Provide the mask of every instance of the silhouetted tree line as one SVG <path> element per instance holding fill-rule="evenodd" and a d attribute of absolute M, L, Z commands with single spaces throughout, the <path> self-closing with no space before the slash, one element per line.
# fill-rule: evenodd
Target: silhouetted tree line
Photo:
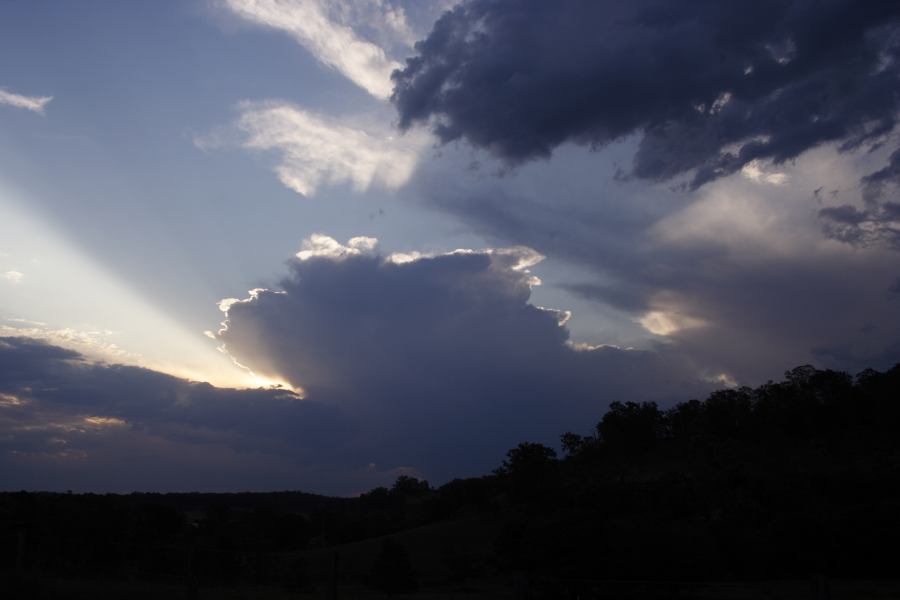
<path fill-rule="evenodd" d="M 302 591 L 327 584 L 329 576 L 310 558 L 350 542 L 383 537 L 367 578 L 371 588 L 390 593 L 416 590 L 415 556 L 402 545 L 402 533 L 426 525 L 481 519 L 495 527 L 490 548 L 478 556 L 451 547 L 441 548 L 448 578 L 459 583 L 507 573 L 538 583 L 587 579 L 702 580 L 805 578 L 813 574 L 851 578 L 895 578 L 900 560 L 900 364 L 883 373 L 867 369 L 856 376 L 804 366 L 788 372 L 784 381 L 717 391 L 704 400 L 691 400 L 664 411 L 654 403 L 614 402 L 591 431 L 561 435 L 561 457 L 555 449 L 528 441 L 512 449 L 494 473 L 478 478 L 454 480 L 435 489 L 426 482 L 404 475 L 390 488 L 380 487 L 351 500 L 291 492 L 247 494 L 147 494 L 113 495 L 29 493 L 0 493 L 0 567 L 6 575 L 76 578 L 277 584 Z"/>
<path fill-rule="evenodd" d="M 823 573 L 846 577 L 895 577 L 900 553 L 893 542 L 900 534 L 900 365 L 883 374 L 869 369 L 853 378 L 844 373 L 803 366 L 788 372 L 783 382 L 717 391 L 703 401 L 691 400 L 664 411 L 652 403 L 615 402 L 589 435 L 566 433 L 560 438 L 564 457 L 559 461 L 552 449 L 526 443 L 511 451 L 498 475 L 509 502 L 510 523 L 498 543 L 498 555 L 511 567 L 570 576 L 636 578 L 781 578 Z"/>

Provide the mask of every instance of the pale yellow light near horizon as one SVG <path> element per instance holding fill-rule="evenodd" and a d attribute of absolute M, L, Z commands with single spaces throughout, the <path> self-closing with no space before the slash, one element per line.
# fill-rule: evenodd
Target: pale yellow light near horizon
<path fill-rule="evenodd" d="M 664 336 L 669 336 L 677 333 L 685 329 L 699 327 L 705 324 L 703 320 L 692 317 L 663 310 L 655 310 L 647 312 L 638 321 L 646 330 L 655 335 Z"/>
<path fill-rule="evenodd" d="M 282 382 L 257 375 L 237 365 L 200 331 L 193 332 L 136 292 L 125 282 L 114 277 L 96 260 L 88 256 L 31 210 L 25 194 L 0 181 L 0 271 L 13 270 L 21 274 L 16 283 L 0 279 L 0 336 L 18 336 L 34 337 L 79 351 L 91 359 L 144 367 L 195 381 L 205 381 L 217 386 L 246 388 L 279 385 L 290 388 Z M 215 318 L 215 306 L 211 305 L 211 318 Z"/>

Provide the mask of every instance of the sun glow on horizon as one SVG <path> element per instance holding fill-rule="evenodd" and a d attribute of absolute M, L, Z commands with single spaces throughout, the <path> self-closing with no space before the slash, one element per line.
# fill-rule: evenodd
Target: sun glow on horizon
<path fill-rule="evenodd" d="M 25 273 L 15 283 L 0 279 L 0 336 L 32 337 L 77 351 L 90 360 L 143 367 L 196 381 L 204 381 L 220 387 L 248 388 L 278 386 L 284 383 L 260 377 L 241 368 L 217 351 L 216 345 L 199 331 L 195 333 L 133 290 L 128 283 L 115 276 L 27 208 L 27 195 L 0 181 L 0 210 L 4 217 L 0 225 L 0 270 Z M 59 298 L 65 298 L 64 310 L 60 310 Z"/>

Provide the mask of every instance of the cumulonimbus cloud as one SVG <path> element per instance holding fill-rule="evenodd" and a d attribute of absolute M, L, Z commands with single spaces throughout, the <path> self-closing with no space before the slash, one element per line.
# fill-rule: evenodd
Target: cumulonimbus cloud
<path fill-rule="evenodd" d="M 38 113 L 43 114 L 46 106 L 53 98 L 52 96 L 27 96 L 13 93 L 0 88 L 0 105 L 5 105 L 23 109 Z"/>
<path fill-rule="evenodd" d="M 514 164 L 549 155 L 558 145 L 569 142 L 599 146 L 635 133 L 643 136 L 633 164 L 633 175 L 658 181 L 691 172 L 693 188 L 762 159 L 781 163 L 823 143 L 839 143 L 845 150 L 880 142 L 895 127 L 900 106 L 899 4 L 890 0 L 813 2 L 808 0 L 731 2 L 644 0 L 629 3 L 588 0 L 468 0 L 440 18 L 429 36 L 416 45 L 417 52 L 395 76 L 393 97 L 403 128 L 427 121 L 443 143 L 462 138 Z"/>
<path fill-rule="evenodd" d="M 255 290 L 249 299 L 227 302 L 225 323 L 217 335 L 232 356 L 258 373 L 275 375 L 306 391 L 308 398 L 340 409 L 364 425 L 356 442 L 360 456 L 375 464 L 413 464 L 434 479 L 484 472 L 512 445 L 526 438 L 552 443 L 559 432 L 593 418 L 613 398 L 652 399 L 665 402 L 694 393 L 705 384 L 689 361 L 665 351 L 635 351 L 606 346 L 576 346 L 568 343 L 567 312 L 537 307 L 528 301 L 536 279 L 529 271 L 542 257 L 529 248 L 462 250 L 436 255 L 381 255 L 370 238 L 357 238 L 346 246 L 326 236 L 316 236 L 290 264 L 290 275 L 270 290 Z"/>

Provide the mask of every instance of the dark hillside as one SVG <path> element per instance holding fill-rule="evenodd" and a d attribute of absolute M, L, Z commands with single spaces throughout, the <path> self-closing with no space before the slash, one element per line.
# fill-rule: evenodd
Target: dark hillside
<path fill-rule="evenodd" d="M 257 590 L 257 597 L 330 593 L 335 587 L 358 595 L 404 593 L 529 594 L 533 597 L 647 597 L 684 589 L 697 598 L 708 582 L 754 589 L 786 590 L 808 580 L 852 595 L 863 588 L 874 597 L 898 591 L 892 584 L 857 583 L 898 578 L 900 527 L 900 365 L 884 373 L 867 370 L 856 376 L 802 366 L 787 373 L 785 380 L 751 388 L 728 389 L 663 410 L 653 404 L 614 402 L 594 427 L 560 436 L 562 452 L 527 441 L 512 449 L 494 473 L 478 478 L 451 481 L 436 489 L 414 478 L 402 477 L 390 488 L 378 488 L 351 500 L 299 493 L 78 495 L 21 492 L 0 494 L 0 566 L 6 587 L 38 597 L 62 597 L 82 584 L 180 590 L 189 595 L 224 588 Z"/>

